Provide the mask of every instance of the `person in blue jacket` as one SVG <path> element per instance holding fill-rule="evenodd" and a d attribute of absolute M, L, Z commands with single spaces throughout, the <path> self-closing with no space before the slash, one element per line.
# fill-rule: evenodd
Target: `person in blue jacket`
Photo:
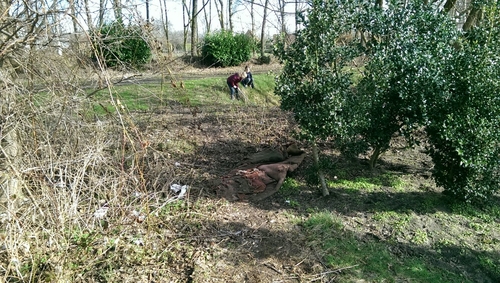
<path fill-rule="evenodd" d="M 247 65 L 245 68 L 244 72 L 246 73 L 246 79 L 245 77 L 242 81 L 242 85 L 245 87 L 247 87 L 249 86 L 253 88 L 254 88 L 254 81 L 251 72 L 250 67 Z"/>

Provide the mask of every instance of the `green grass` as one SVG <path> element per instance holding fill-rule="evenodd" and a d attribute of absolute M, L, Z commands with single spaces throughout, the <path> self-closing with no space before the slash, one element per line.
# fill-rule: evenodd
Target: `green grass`
<path fill-rule="evenodd" d="M 382 175 L 373 177 L 358 177 L 353 180 L 345 179 L 339 179 L 327 182 L 330 187 L 341 187 L 348 192 L 354 192 L 359 191 L 372 192 L 377 191 L 379 187 L 386 186 L 391 187 L 398 191 L 403 191 L 406 185 L 402 179 L 397 176 L 392 174 L 387 173 Z"/>
<path fill-rule="evenodd" d="M 500 210 L 499 205 L 485 204 L 481 207 L 469 204 L 450 202 L 437 193 L 431 193 L 414 184 L 408 176 L 397 173 L 387 172 L 381 175 L 352 177 L 344 169 L 333 168 L 328 177 L 336 176 L 327 182 L 330 187 L 346 193 L 342 195 L 346 207 L 353 206 L 353 214 L 338 213 L 329 209 L 325 212 L 310 211 L 311 216 L 302 223 L 312 247 L 321 257 L 331 270 L 343 270 L 336 279 L 339 282 L 476 282 L 481 279 L 481 274 L 494 280 L 500 277 L 500 261 L 498 257 L 499 240 L 496 232 L 499 228 Z M 370 201 L 357 203 L 358 195 L 363 199 L 372 195 L 376 197 L 374 206 Z M 355 211 L 359 210 L 368 212 L 364 218 Z M 467 271 L 462 274 L 455 266 Z M 480 270 L 477 274 L 473 274 L 475 270 Z"/>
<path fill-rule="evenodd" d="M 378 186 L 379 185 L 373 183 L 372 180 L 364 177 L 359 177 L 354 180 L 343 180 L 329 181 L 328 184 L 331 187 L 341 187 L 347 191 L 358 191 L 363 190 L 369 192 L 373 192 Z"/>
<path fill-rule="evenodd" d="M 491 223 L 500 220 L 500 208 L 496 205 L 492 204 L 488 204 L 484 205 L 480 208 L 471 204 L 463 203 L 457 203 L 452 204 L 451 208 L 454 213 L 462 215 L 470 219 L 479 219 L 484 222 Z"/>
<path fill-rule="evenodd" d="M 283 183 L 279 191 L 280 194 L 286 197 L 294 195 L 298 193 L 302 185 L 299 182 L 292 178 L 286 178 Z"/>
<path fill-rule="evenodd" d="M 312 246 L 322 250 L 325 262 L 332 270 L 344 269 L 337 279 L 340 282 L 359 282 L 363 280 L 365 282 L 467 282 L 464 278 L 445 269 L 441 269 L 422 258 L 414 256 L 396 256 L 392 254 L 385 243 L 369 239 L 361 239 L 353 232 L 344 229 L 341 218 L 330 212 L 320 212 L 310 216 L 303 224 Z M 416 240 L 424 241 L 428 235 L 419 233 Z"/>
<path fill-rule="evenodd" d="M 130 111 L 143 111 L 153 109 L 160 105 L 167 105 L 173 102 L 182 104 L 185 106 L 200 106 L 222 104 L 232 104 L 237 103 L 244 104 L 244 100 L 236 101 L 231 101 L 229 95 L 229 90 L 227 86 L 225 77 L 210 77 L 208 78 L 199 78 L 189 79 L 184 81 L 184 88 L 181 88 L 179 81 L 176 88 L 171 86 L 170 81 L 160 82 L 154 84 L 128 85 L 118 85 L 113 87 L 111 91 L 107 89 L 99 91 L 92 96 L 93 100 L 93 110 L 96 114 L 101 115 L 108 113 L 114 113 L 119 105 L 113 103 L 111 97 L 115 101 L 119 100 L 121 104 Z M 273 74 L 258 74 L 254 76 L 256 88 L 241 88 L 243 92 L 248 98 L 247 105 L 272 106 L 279 105 L 279 99 L 274 93 L 275 80 Z"/>

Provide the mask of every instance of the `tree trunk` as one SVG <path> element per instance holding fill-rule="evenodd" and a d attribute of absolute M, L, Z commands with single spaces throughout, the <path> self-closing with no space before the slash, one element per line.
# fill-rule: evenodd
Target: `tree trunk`
<path fill-rule="evenodd" d="M 473 6 L 467 17 L 466 21 L 462 27 L 463 31 L 468 31 L 474 26 L 475 26 L 481 12 L 481 9 L 478 7 Z"/>
<path fill-rule="evenodd" d="M 269 2 L 269 0 L 265 0 L 263 15 L 262 25 L 261 30 L 261 58 L 263 58 L 265 54 L 264 49 L 265 51 L 265 30 L 267 19 L 267 13 Z"/>
<path fill-rule="evenodd" d="M 250 11 L 251 15 L 251 30 L 252 36 L 255 36 L 255 18 L 254 14 L 255 6 L 255 1 L 253 0 L 251 0 L 251 7 Z"/>
<path fill-rule="evenodd" d="M 224 16 L 224 4 L 223 0 L 215 0 L 215 4 L 217 11 L 217 13 L 220 25 L 220 29 L 223 31 L 225 29 Z"/>
<path fill-rule="evenodd" d="M 298 19 L 299 15 L 299 2 L 297 1 L 295 1 L 295 33 L 297 33 L 299 29 L 299 23 Z"/>
<path fill-rule="evenodd" d="M 207 9 L 203 9 L 204 13 L 205 24 L 206 28 L 206 34 L 210 34 L 211 30 L 212 8 L 211 4 L 208 8 L 208 12 L 207 13 Z M 203 5 L 204 7 L 208 4 L 210 0 L 206 0 Z"/>
<path fill-rule="evenodd" d="M 182 0 L 183 12 L 183 46 L 184 52 L 186 55 L 188 51 L 187 48 L 187 39 L 191 21 L 190 20 L 190 15 L 189 8 L 187 4 L 186 0 Z M 187 19 L 186 17 L 187 15 Z"/>
<path fill-rule="evenodd" d="M 75 37 L 79 29 L 75 4 L 75 1 L 73 0 L 69 0 L 70 10 L 73 27 L 73 32 L 75 33 Z"/>
<path fill-rule="evenodd" d="M 280 19 L 279 18 L 280 24 L 280 31 L 282 35 L 287 34 L 285 19 L 285 9 L 286 1 L 284 0 L 278 0 L 279 7 L 279 11 Z"/>
<path fill-rule="evenodd" d="M 319 156 L 317 144 L 314 141 L 313 148 L 313 156 L 315 165 L 318 171 L 318 176 L 320 181 L 321 187 L 321 191 L 323 196 L 327 196 L 329 195 L 329 191 L 326 184 L 324 172 L 319 163 Z"/>
<path fill-rule="evenodd" d="M 121 1 L 119 0 L 113 0 L 113 9 L 115 18 L 117 22 L 123 24 L 123 16 L 122 12 Z"/>
<path fill-rule="evenodd" d="M 234 31 L 233 20 L 234 11 L 233 10 L 233 0 L 228 0 L 228 6 L 229 22 L 229 29 L 232 33 Z"/>
<path fill-rule="evenodd" d="M 375 147 L 374 151 L 371 156 L 369 162 L 370 170 L 373 171 L 375 167 L 375 165 L 382 151 L 380 147 Z"/>
<path fill-rule="evenodd" d="M 86 23 L 90 31 L 94 29 L 91 11 L 90 10 L 89 2 L 88 0 L 84 0 L 84 6 L 85 12 L 87 19 L 87 23 Z"/>
<path fill-rule="evenodd" d="M 255 1 L 253 0 L 251 0 L 251 7 L 250 11 L 251 17 L 251 30 L 252 40 L 255 40 L 255 34 L 256 36 L 255 29 L 255 22 L 254 9 Z M 257 55 L 256 54 L 256 46 L 252 44 L 253 52 L 253 56 Z"/>
<path fill-rule="evenodd" d="M 21 181 L 17 177 L 17 159 L 20 155 L 20 147 L 17 138 L 17 127 L 13 124 L 8 124 L 10 121 L 3 119 L 1 126 L 2 130 L 2 134 L 0 138 L 0 213 L 5 213 L 6 211 L 8 215 L 14 215 L 15 211 L 22 200 L 23 196 L 21 185 Z M 2 94 L 2 100 L 0 106 L 0 113 L 5 117 L 12 117 L 12 115 L 3 115 L 6 114 L 12 114 L 10 113 L 4 113 L 9 111 L 12 106 L 9 99 L 4 96 L 8 95 Z"/>
<path fill-rule="evenodd" d="M 104 24 L 104 17 L 106 6 L 106 0 L 100 0 L 99 3 L 99 16 L 98 27 L 102 27 Z"/>
<path fill-rule="evenodd" d="M 162 19 L 162 21 L 164 32 L 165 38 L 168 44 L 170 43 L 169 38 L 169 30 L 168 13 L 166 0 L 160 0 L 160 7 Z"/>
<path fill-rule="evenodd" d="M 10 29 L 5 27 L 10 25 L 6 23 L 5 22 L 9 15 L 8 11 L 10 7 L 10 0 L 0 0 L 0 16 L 0 26 L 4 27 L 1 32 L 0 33 L 0 50 L 4 50 L 0 52 L 0 68 L 2 68 L 4 62 L 7 58 L 6 47 L 10 32 L 6 30 Z"/>
<path fill-rule="evenodd" d="M 198 42 L 197 18 L 198 9 L 197 7 L 198 1 L 199 0 L 193 0 L 192 3 L 192 7 L 191 28 L 191 56 L 195 58 L 198 54 L 197 46 Z"/>

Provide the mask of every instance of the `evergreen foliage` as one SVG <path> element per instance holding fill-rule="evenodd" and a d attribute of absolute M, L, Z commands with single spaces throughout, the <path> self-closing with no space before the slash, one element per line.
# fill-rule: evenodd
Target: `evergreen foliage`
<path fill-rule="evenodd" d="M 285 48 L 284 44 L 278 44 L 275 48 L 275 54 L 284 65 L 283 71 L 278 78 L 275 91 L 282 99 L 281 104 L 282 109 L 293 112 L 296 120 L 301 125 L 302 137 L 308 140 L 323 139 L 330 137 L 342 137 L 350 129 L 342 112 L 349 111 L 346 107 L 348 98 L 353 95 L 351 87 L 351 74 L 343 68 L 349 64 L 357 54 L 356 47 L 337 44 L 337 40 L 342 34 L 351 32 L 352 18 L 346 14 L 349 6 L 339 5 L 335 2 L 327 1 L 313 1 L 313 8 L 308 15 L 308 19 L 305 23 L 306 28 L 298 32 L 295 42 L 289 48 Z M 352 5 L 346 2 L 346 5 Z"/>
<path fill-rule="evenodd" d="M 453 22 L 445 15 L 436 10 L 435 7 L 417 1 L 404 6 L 397 3 L 391 3 L 385 10 L 375 9 L 370 18 L 360 23 L 365 30 L 369 30 L 372 40 L 366 52 L 368 60 L 365 66 L 364 75 L 357 86 L 358 95 L 352 107 L 365 115 L 356 117 L 364 120 L 365 124 L 357 132 L 363 136 L 365 141 L 374 148 L 370 163 L 373 168 L 379 155 L 389 148 L 389 144 L 394 134 L 404 135 L 411 145 L 419 139 L 413 134 L 430 123 L 428 115 L 434 105 L 435 99 L 447 92 L 449 83 L 446 73 L 454 57 L 455 51 L 452 44 L 457 40 L 458 32 Z"/>
<path fill-rule="evenodd" d="M 127 27 L 118 22 L 113 22 L 115 23 L 107 24 L 100 28 L 93 39 L 93 43 L 96 51 L 92 56 L 95 61 L 98 57 L 104 62 L 107 67 L 116 67 L 122 65 L 135 68 L 140 67 L 149 62 L 151 55 L 151 48 L 144 38 L 141 36 L 142 32 L 141 28 L 137 26 L 131 26 Z"/>
<path fill-rule="evenodd" d="M 424 131 L 430 143 L 429 150 L 435 164 L 434 180 L 448 192 L 465 200 L 484 199 L 499 190 L 500 180 L 500 100 L 498 95 L 500 72 L 500 14 L 496 6 L 483 4 L 484 17 L 478 26 L 465 34 L 458 30 L 455 23 L 435 6 L 419 1 L 404 4 L 397 1 L 390 2 L 386 8 L 379 7 L 375 4 L 340 1 L 335 2 L 314 0 L 304 23 L 305 28 L 298 33 L 296 41 L 288 49 L 278 45 L 275 53 L 284 65 L 283 73 L 277 79 L 276 92 L 282 99 L 282 108 L 293 112 L 302 130 L 302 137 L 308 140 L 330 139 L 335 141 L 339 149 L 350 154 L 371 153 L 370 166 L 374 166 L 381 153 L 388 149 L 391 138 L 395 135 L 403 135 L 411 146 L 420 141 Z"/>
<path fill-rule="evenodd" d="M 223 67 L 232 66 L 236 66 L 248 61 L 251 57 L 251 53 L 255 45 L 254 39 L 244 34 L 239 34 L 233 35 L 232 31 L 220 31 L 206 36 L 202 48 L 202 53 L 204 64 Z"/>
<path fill-rule="evenodd" d="M 446 193 L 467 201 L 486 199 L 499 190 L 500 176 L 500 97 L 498 92 L 500 88 L 500 12 L 494 7 L 485 6 L 483 23 L 460 38 L 451 64 L 446 71 L 446 77 L 449 84 L 447 91 L 436 97 L 433 109 L 429 111 L 431 115 L 427 131 L 432 147 L 430 152 L 435 164 L 434 175 L 437 184 L 444 187 Z"/>

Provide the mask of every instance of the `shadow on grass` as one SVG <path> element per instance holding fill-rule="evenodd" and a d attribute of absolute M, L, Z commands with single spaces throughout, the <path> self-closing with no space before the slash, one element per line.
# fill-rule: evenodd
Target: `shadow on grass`
<path fill-rule="evenodd" d="M 324 212 L 315 214 L 303 223 L 309 238 L 322 253 L 328 264 L 349 266 L 359 264 L 365 275 L 376 274 L 383 278 L 373 278 L 377 283 L 385 279 L 390 281 L 409 280 L 413 282 L 498 282 L 499 277 L 498 260 L 500 253 L 496 251 L 488 251 L 478 252 L 471 248 L 448 244 L 435 249 L 418 245 L 399 243 L 389 240 L 382 240 L 354 232 L 344 227 L 343 221 L 334 214 Z M 347 280 L 351 283 L 355 280 Z"/>
<path fill-rule="evenodd" d="M 342 282 L 355 282 L 360 279 L 366 282 L 396 282 L 400 281 L 423 282 L 498 282 L 499 277 L 495 273 L 495 262 L 491 262 L 491 270 L 485 269 L 477 259 L 491 259 L 500 258 L 500 252 L 487 252 L 477 253 L 473 249 L 450 245 L 442 248 L 438 251 L 416 246 L 390 243 L 367 237 L 362 237 L 342 228 L 341 222 L 334 220 L 330 222 L 314 215 L 296 230 L 282 230 L 278 224 L 273 224 L 272 218 L 256 221 L 247 216 L 230 213 L 227 217 L 227 222 L 206 220 L 196 221 L 192 223 L 188 220 L 182 223 L 187 227 L 205 227 L 189 231 L 190 237 L 198 241 L 197 246 L 206 246 L 209 253 L 212 247 L 226 251 L 218 256 L 219 266 L 224 266 L 224 270 L 216 271 L 222 276 L 228 272 L 235 280 L 252 275 L 257 282 L 271 282 L 275 280 L 292 279 L 291 275 L 309 282 L 312 278 Z M 201 265 L 192 267 L 198 277 L 208 271 Z"/>
<path fill-rule="evenodd" d="M 213 192 L 221 178 L 251 154 L 269 147 L 277 147 L 291 140 L 294 125 L 283 113 L 273 108 L 245 107 L 237 105 L 218 105 L 217 107 L 203 108 L 201 113 L 194 115 L 188 107 L 180 106 L 176 115 L 166 115 L 166 123 L 175 123 L 177 132 L 172 131 L 172 136 L 193 144 L 193 151 L 176 156 L 189 170 L 188 174 L 183 175 L 183 165 L 174 172 L 176 176 L 183 176 L 185 183 L 193 185 L 191 195 L 202 198 L 217 198 Z M 447 215 L 464 214 L 459 210 L 453 209 L 453 205 L 441 194 L 430 187 L 413 187 L 412 191 L 395 190 L 391 187 L 391 183 L 379 178 L 378 182 L 368 182 L 376 187 L 371 190 L 347 189 L 341 184 L 331 184 L 329 197 L 321 197 L 318 190 L 302 186 L 297 194 L 285 197 L 279 193 L 257 203 L 249 204 L 260 213 L 286 212 L 307 220 L 312 214 L 321 211 L 337 214 L 348 222 L 362 214 L 367 220 L 363 225 L 371 225 L 373 215 L 388 212 L 400 214 L 430 215 L 440 212 Z M 415 260 L 422 259 L 423 263 L 415 263 L 415 270 L 442 266 L 442 270 L 450 270 L 458 274 L 465 273 L 467 277 L 459 281 L 484 282 L 494 282 L 499 277 L 497 269 L 498 262 L 494 260 L 500 256 L 497 251 L 477 251 L 473 245 L 469 246 L 456 243 L 442 243 L 441 247 L 412 244 L 387 237 L 375 237 L 366 232 L 359 234 L 341 234 L 340 242 L 345 241 L 357 242 L 359 249 L 368 251 L 358 256 L 359 262 L 367 264 L 363 258 L 373 245 L 380 247 L 370 252 L 375 253 L 388 248 L 393 256 L 392 260 L 400 256 Z M 306 240 L 300 239 L 296 233 L 292 235 L 283 230 L 252 226 L 242 220 L 226 223 L 214 221 L 204 223 L 222 235 L 226 249 L 238 253 L 245 249 L 250 252 L 252 258 L 288 257 L 290 252 L 277 249 L 283 246 L 299 246 L 316 240 L 312 238 Z M 333 172 L 338 173 L 343 170 L 345 180 L 355 180 L 360 177 L 369 180 L 389 172 L 393 176 L 426 173 L 425 164 L 408 164 L 386 161 L 382 162 L 377 174 L 373 175 L 368 170 L 364 160 L 352 163 L 340 161 L 333 165 Z M 304 167 L 311 163 L 310 155 L 298 171 L 291 176 L 303 184 L 306 172 Z M 318 244 L 316 248 L 325 252 L 321 257 L 324 262 L 329 255 L 330 247 L 323 247 Z M 394 270 L 386 278 L 396 278 L 399 270 Z M 286 201 L 292 199 L 298 204 L 294 207 L 288 206 Z M 256 248 L 264 243 L 270 243 L 266 249 Z M 455 282 L 449 278 L 434 282 Z M 318 241 L 327 242 L 328 238 L 317 238 Z M 347 249 L 339 254 L 351 252 Z M 343 266 L 330 266 L 334 269 Z M 399 264 L 396 260 L 392 266 Z"/>
<path fill-rule="evenodd" d="M 431 219 L 434 214 L 474 216 L 474 210 L 467 212 L 456 208 L 457 204 L 451 201 L 445 196 L 429 187 L 414 188 L 410 191 L 396 191 L 380 177 L 387 173 L 395 176 L 413 173 L 426 173 L 423 168 L 408 166 L 401 166 L 387 161 L 384 165 L 390 168 L 398 168 L 397 172 L 381 169 L 377 174 L 372 175 L 361 161 L 351 166 L 354 173 L 348 174 L 352 179 L 361 178 L 375 178 L 378 182 L 371 182 L 376 187 L 374 191 L 358 189 L 347 189 L 340 185 L 332 184 L 330 188 L 331 195 L 327 197 L 322 197 L 317 189 L 302 187 L 297 194 L 285 196 L 279 193 L 274 195 L 269 198 L 251 205 L 264 211 L 276 211 L 287 210 L 306 219 L 316 212 L 323 211 L 337 214 L 346 219 L 362 216 L 370 219 L 377 215 L 384 217 L 385 213 L 399 217 L 409 215 L 427 215 Z M 373 236 L 372 233 L 364 231 L 360 234 L 345 234 L 339 241 L 355 241 L 359 251 L 378 253 L 389 250 L 393 256 L 388 263 L 389 267 L 385 279 L 394 280 L 400 272 L 406 274 L 401 278 L 414 278 L 413 275 L 420 274 L 421 279 L 415 282 L 498 282 L 500 278 L 499 261 L 500 255 L 499 251 L 488 251 L 477 249 L 469 243 L 463 244 L 457 244 L 449 242 L 438 242 L 434 245 L 421 245 L 415 244 L 410 241 L 399 241 L 394 238 Z M 232 140 L 231 144 L 223 143 L 214 144 L 205 148 L 205 152 L 212 152 L 216 155 L 222 151 L 228 156 L 237 156 L 241 160 L 251 153 L 260 150 L 262 145 L 257 145 L 236 140 Z M 372 264 L 365 254 L 354 255 L 355 260 L 343 265 L 356 264 L 356 259 L 368 266 Z M 289 177 L 304 180 L 304 169 L 294 173 Z M 406 261 L 403 270 L 393 267 L 402 264 L 394 261 L 394 256 Z M 331 247 L 325 247 L 320 244 L 316 247 L 326 252 L 324 256 L 325 260 L 333 255 L 327 253 Z M 373 274 L 378 272 L 359 267 L 361 274 Z M 287 206 L 291 199 L 296 202 L 297 206 Z M 226 166 L 227 172 L 239 162 L 235 161 L 232 166 Z M 373 245 L 377 246 L 377 251 L 370 250 Z M 337 251 L 341 255 L 349 251 Z M 491 199 L 500 204 L 498 198 Z M 393 225 L 387 221 L 384 225 Z M 325 238 L 324 243 L 332 239 Z M 375 277 L 369 280 L 380 280 Z M 351 170 L 346 166 L 343 170 Z M 371 225 L 369 221 L 363 224 Z M 271 255 L 273 249 L 269 249 Z M 214 164 L 213 168 L 219 166 Z"/>

